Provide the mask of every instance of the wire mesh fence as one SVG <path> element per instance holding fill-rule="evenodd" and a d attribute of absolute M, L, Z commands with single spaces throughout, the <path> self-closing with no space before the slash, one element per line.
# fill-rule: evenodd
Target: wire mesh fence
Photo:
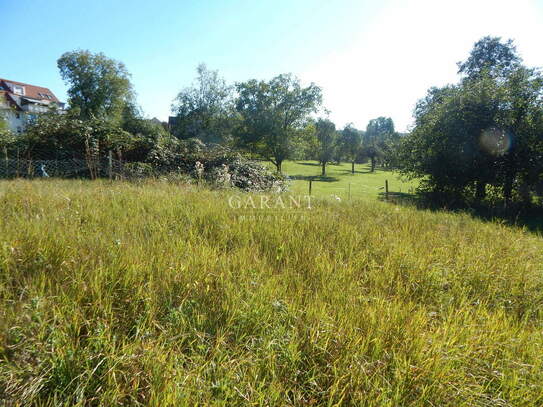
<path fill-rule="evenodd" d="M 53 177 L 64 178 L 88 178 L 92 179 L 101 178 L 105 178 L 116 179 L 129 177 L 133 170 L 132 166 L 128 165 L 122 161 L 111 157 L 86 159 L 73 158 L 55 159 L 44 159 L 17 157 L 11 157 L 5 154 L 0 160 L 0 179 L 27 178 Z"/>

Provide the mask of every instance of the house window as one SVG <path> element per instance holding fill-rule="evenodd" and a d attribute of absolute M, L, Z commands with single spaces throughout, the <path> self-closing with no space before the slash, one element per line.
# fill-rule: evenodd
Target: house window
<path fill-rule="evenodd" d="M 18 95 L 25 95 L 24 88 L 25 87 L 17 85 L 13 85 L 13 93 L 17 94 Z"/>

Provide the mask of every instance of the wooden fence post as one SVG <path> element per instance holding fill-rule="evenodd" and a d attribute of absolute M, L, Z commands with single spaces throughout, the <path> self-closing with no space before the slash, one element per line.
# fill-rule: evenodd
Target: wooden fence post
<path fill-rule="evenodd" d="M 388 180 L 385 180 L 385 193 L 386 201 L 388 201 L 389 197 L 389 193 Z"/>
<path fill-rule="evenodd" d="M 112 178 L 112 174 L 113 176 L 112 169 L 112 151 L 110 150 L 108 154 L 108 173 L 109 179 L 111 182 Z"/>
<path fill-rule="evenodd" d="M 310 179 L 309 182 L 309 196 L 311 196 L 312 190 L 312 179 Z"/>

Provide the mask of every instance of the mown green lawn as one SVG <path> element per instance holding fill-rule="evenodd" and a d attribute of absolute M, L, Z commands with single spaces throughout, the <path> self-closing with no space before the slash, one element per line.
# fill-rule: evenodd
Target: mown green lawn
<path fill-rule="evenodd" d="M 402 180 L 397 172 L 389 171 L 378 168 L 372 174 L 369 164 L 355 164 L 355 174 L 351 174 L 351 163 L 342 163 L 338 165 L 331 164 L 327 166 L 325 177 L 321 176 L 321 167 L 316 161 L 288 161 L 283 164 L 283 173 L 293 179 L 291 191 L 297 194 L 306 194 L 309 190 L 309 179 L 313 179 L 312 188 L 312 196 L 323 197 L 334 195 L 344 199 L 352 199 L 367 198 L 372 199 L 381 198 L 384 192 L 385 180 L 388 180 L 390 192 L 401 194 L 408 194 L 413 192 L 417 185 L 417 181 Z"/>

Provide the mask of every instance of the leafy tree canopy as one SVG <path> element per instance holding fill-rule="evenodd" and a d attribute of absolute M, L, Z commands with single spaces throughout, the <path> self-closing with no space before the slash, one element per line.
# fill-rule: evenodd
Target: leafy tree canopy
<path fill-rule="evenodd" d="M 172 107 L 175 117 L 172 131 L 180 139 L 196 138 L 208 143 L 217 143 L 226 141 L 231 134 L 234 121 L 233 112 L 233 88 L 227 85 L 224 79 L 219 76 L 218 71 L 209 70 L 204 64 L 200 64 L 197 69 L 197 78 L 195 84 L 182 90 L 177 96 Z"/>
<path fill-rule="evenodd" d="M 511 39 L 507 40 L 506 42 L 502 42 L 500 37 L 494 37 L 486 36 L 476 42 L 466 61 L 458 62 L 458 73 L 466 75 L 470 79 L 476 79 L 481 77 L 485 72 L 493 77 L 504 77 L 520 66 L 522 61 Z"/>
<path fill-rule="evenodd" d="M 415 127 L 409 136 L 403 140 L 400 157 L 402 171 L 407 175 L 424 178 L 423 189 L 448 204 L 456 200 L 467 200 L 475 198 L 477 202 L 485 198 L 488 187 L 493 187 L 494 195 L 502 198 L 506 207 L 516 197 L 530 203 L 530 191 L 536 187 L 543 174 L 543 78 L 537 70 L 522 66 L 511 41 L 502 44 L 498 39 L 485 37 L 475 45 L 467 61 L 459 67 L 468 77 L 457 84 L 441 88 L 431 88 L 415 109 Z"/>
<path fill-rule="evenodd" d="M 291 157 L 294 150 L 295 139 L 299 134 L 310 114 L 316 112 L 322 101 L 322 90 L 313 83 L 306 87 L 302 86 L 297 78 L 289 74 L 282 74 L 269 81 L 262 81 L 252 80 L 237 84 L 238 97 L 236 101 L 236 108 L 241 117 L 242 122 L 238 130 L 238 143 L 245 148 L 257 153 L 274 164 L 280 173 L 283 161 Z"/>
<path fill-rule="evenodd" d="M 318 159 L 322 167 L 322 176 L 326 175 L 326 166 L 328 162 L 332 161 L 337 145 L 337 138 L 336 127 L 334 123 L 328 119 L 319 118 L 315 124 L 316 130 L 315 136 L 317 141 L 317 151 Z"/>
<path fill-rule="evenodd" d="M 134 95 L 129 74 L 124 64 L 107 57 L 102 53 L 92 53 L 86 50 L 79 50 L 64 53 L 57 62 L 62 78 L 69 86 L 68 92 L 70 108 L 77 113 L 83 120 L 95 118 L 113 120 L 120 120 L 125 105 L 134 99 Z"/>

